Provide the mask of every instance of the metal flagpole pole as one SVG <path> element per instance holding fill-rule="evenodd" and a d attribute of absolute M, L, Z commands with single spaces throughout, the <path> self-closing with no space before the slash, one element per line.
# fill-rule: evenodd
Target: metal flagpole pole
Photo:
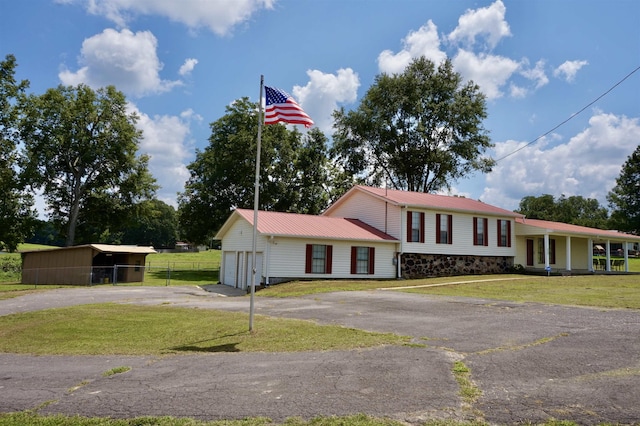
<path fill-rule="evenodd" d="M 255 174 L 254 197 L 254 208 L 253 231 L 252 254 L 252 269 L 250 287 L 250 304 L 249 327 L 249 331 L 253 331 L 254 303 L 255 287 L 256 271 L 257 273 L 256 260 L 258 215 L 259 197 L 259 186 L 260 166 L 261 144 L 261 138 L 263 119 L 262 100 L 264 81 L 263 75 L 261 74 L 260 83 L 258 126 Z"/>

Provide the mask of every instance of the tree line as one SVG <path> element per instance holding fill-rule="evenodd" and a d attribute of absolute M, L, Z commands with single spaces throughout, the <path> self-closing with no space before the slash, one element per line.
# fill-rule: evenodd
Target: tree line
<path fill-rule="evenodd" d="M 190 176 L 178 198 L 178 210 L 156 198 L 157 182 L 148 169 L 148 156 L 138 153 L 142 134 L 136 127 L 138 116 L 127 111 L 125 95 L 112 86 L 95 90 L 85 85 L 57 86 L 40 95 L 28 94 L 29 81 L 15 81 L 16 58 L 8 54 L 0 65 L 0 249 L 15 251 L 18 243 L 31 240 L 51 244 L 112 243 L 172 246 L 178 238 L 196 244 L 209 242 L 234 208 L 252 208 L 259 106 L 244 96 L 228 106 L 224 115 L 212 123 L 207 147 L 195 152 L 195 159 L 188 167 Z M 496 162 L 485 153 L 493 146 L 483 123 L 487 115 L 485 97 L 472 81 L 464 82 L 448 60 L 438 65 L 424 58 L 415 59 L 401 74 L 379 74 L 355 110 L 335 110 L 332 143 L 317 127 L 304 134 L 283 125 L 265 126 L 262 131 L 259 209 L 317 215 L 355 184 L 384 185 L 403 190 L 433 192 L 449 187 L 460 178 L 475 172 L 488 173 Z M 518 211 L 530 217 L 640 233 L 640 145 L 623 166 L 620 177 L 608 198 L 612 214 L 596 200 L 576 196 L 555 198 L 550 195 L 524 197 Z M 37 220 L 33 195 L 39 191 L 46 203 L 48 221 Z"/>

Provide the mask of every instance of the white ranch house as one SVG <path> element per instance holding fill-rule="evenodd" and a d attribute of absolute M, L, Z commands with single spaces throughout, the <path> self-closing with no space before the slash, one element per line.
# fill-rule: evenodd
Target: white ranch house
<path fill-rule="evenodd" d="M 518 263 L 530 269 L 561 271 L 594 271 L 593 244 L 623 244 L 640 242 L 639 236 L 551 222 L 531 220 L 513 212 L 478 201 L 465 198 L 360 186 L 355 186 L 319 216 L 262 211 L 258 212 L 256 251 L 256 284 L 273 284 L 294 279 L 384 279 L 507 272 Z M 221 240 L 222 257 L 220 279 L 223 284 L 247 289 L 252 277 L 253 210 L 237 209 L 230 216 L 214 238 Z M 625 262 L 621 267 L 608 259 L 602 270 L 629 270 L 625 249 Z"/>

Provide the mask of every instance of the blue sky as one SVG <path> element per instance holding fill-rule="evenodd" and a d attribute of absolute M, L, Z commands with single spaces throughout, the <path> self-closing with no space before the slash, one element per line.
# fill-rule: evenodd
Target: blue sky
<path fill-rule="evenodd" d="M 450 57 L 457 72 L 479 84 L 487 98 L 488 116 L 485 125 L 495 146 L 489 154 L 499 159 L 541 136 L 595 100 L 630 73 L 624 82 L 564 125 L 529 146 L 501 160 L 489 175 L 477 174 L 454 183 L 450 192 L 514 210 L 522 197 L 529 195 L 579 195 L 597 199 L 604 205 L 625 160 L 640 143 L 640 71 L 634 72 L 640 65 L 640 2 L 633 0 L 440 1 L 421 0 L 0 0 L 0 55 L 15 54 L 18 63 L 17 78 L 31 81 L 30 93 L 40 94 L 51 87 L 84 83 L 96 88 L 112 84 L 127 95 L 131 109 L 140 115 L 139 128 L 145 132 L 140 151 L 151 155 L 150 169 L 162 187 L 157 197 L 173 205 L 188 176 L 186 166 L 194 159 L 196 150 L 206 148 L 210 134 L 209 124 L 223 116 L 227 105 L 244 95 L 257 102 L 261 73 L 267 84 L 291 92 L 324 133 L 331 136 L 331 113 L 336 107 L 355 108 L 378 74 L 401 72 L 412 58 L 423 55 L 437 62 Z"/>

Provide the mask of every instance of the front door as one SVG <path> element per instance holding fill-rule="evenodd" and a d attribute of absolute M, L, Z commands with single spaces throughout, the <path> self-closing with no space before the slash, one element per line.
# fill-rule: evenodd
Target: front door
<path fill-rule="evenodd" d="M 534 240 L 530 239 L 526 239 L 526 248 L 527 252 L 526 256 L 527 258 L 526 263 L 527 261 L 527 266 L 534 266 Z"/>

